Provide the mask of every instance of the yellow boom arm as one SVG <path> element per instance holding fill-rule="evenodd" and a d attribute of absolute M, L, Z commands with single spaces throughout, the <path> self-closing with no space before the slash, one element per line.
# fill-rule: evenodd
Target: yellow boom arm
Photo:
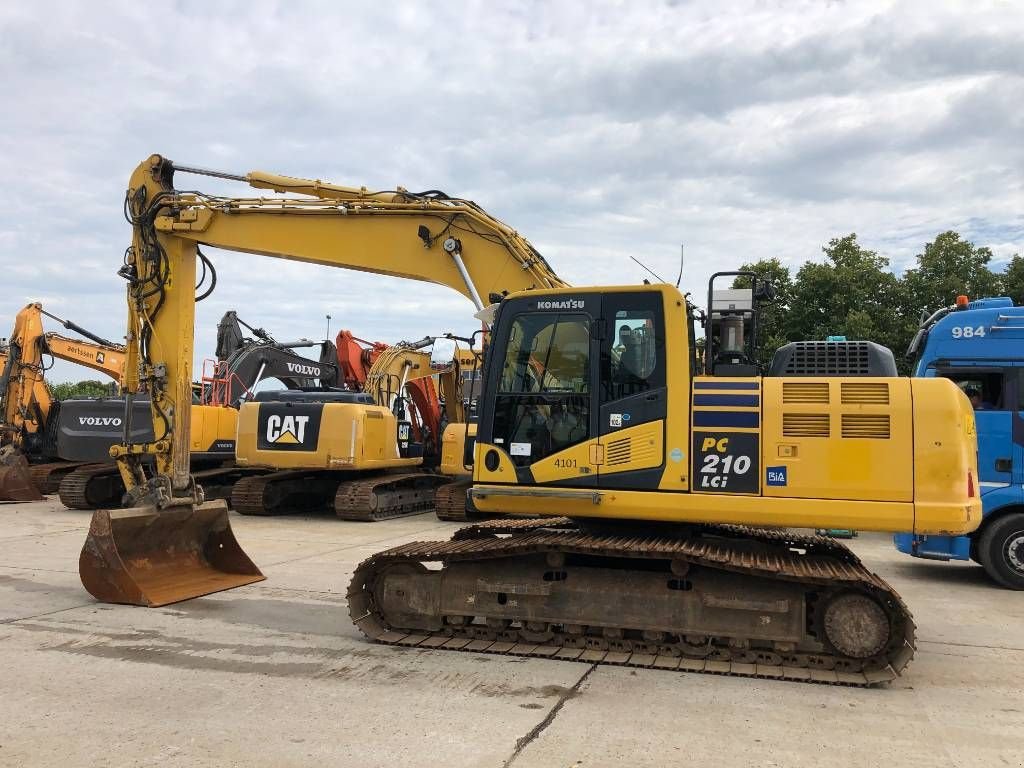
<path fill-rule="evenodd" d="M 382 274 L 445 285 L 467 296 L 479 310 L 508 292 L 566 286 L 527 240 L 471 201 L 452 198 L 435 191 L 415 194 L 402 189 L 380 192 L 258 172 L 241 176 L 176 165 L 156 154 L 138 166 L 132 176 L 127 201 L 134 228 L 133 243 L 120 274 L 129 280 L 128 356 L 125 387 L 129 393 L 144 390 L 151 392 L 156 442 L 115 448 L 127 487 L 161 486 L 154 499 L 159 507 L 176 498 L 187 504 L 192 495 L 188 469 L 188 432 L 197 250 L 199 244 L 249 253 Z M 223 197 L 174 190 L 174 171 L 214 176 L 244 182 L 255 188 L 290 194 L 286 197 Z M 155 454 L 157 483 L 147 482 L 140 459 L 143 454 Z"/>

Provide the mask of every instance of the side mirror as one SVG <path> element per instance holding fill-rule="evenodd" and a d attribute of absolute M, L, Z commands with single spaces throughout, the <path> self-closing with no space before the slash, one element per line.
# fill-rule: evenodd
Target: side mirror
<path fill-rule="evenodd" d="M 432 347 L 430 357 L 430 366 L 432 370 L 440 371 L 448 369 L 452 364 L 455 359 L 456 349 L 456 341 L 446 338 L 435 338 Z"/>

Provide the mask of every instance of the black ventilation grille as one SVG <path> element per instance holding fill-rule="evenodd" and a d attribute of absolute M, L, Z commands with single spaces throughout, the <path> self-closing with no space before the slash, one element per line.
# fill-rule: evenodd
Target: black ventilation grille
<path fill-rule="evenodd" d="M 886 377 L 898 375 L 892 351 L 885 347 L 868 341 L 824 342 L 793 342 L 782 347 L 775 354 L 768 375 L 781 377 L 792 376 L 867 376 Z"/>

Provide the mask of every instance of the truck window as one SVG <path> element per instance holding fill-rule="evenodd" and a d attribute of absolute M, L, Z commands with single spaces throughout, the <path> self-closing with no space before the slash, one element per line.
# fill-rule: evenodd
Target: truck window
<path fill-rule="evenodd" d="M 971 367 L 964 368 L 943 368 L 937 370 L 937 375 L 954 381 L 965 393 L 971 401 L 975 410 L 987 410 L 1004 411 L 1011 410 L 1016 404 L 1016 394 L 1008 383 L 1017 381 L 1014 369 L 982 369 Z"/>

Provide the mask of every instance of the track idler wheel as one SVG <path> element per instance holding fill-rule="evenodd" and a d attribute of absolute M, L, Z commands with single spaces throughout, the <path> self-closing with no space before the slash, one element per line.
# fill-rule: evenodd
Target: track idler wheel
<path fill-rule="evenodd" d="M 824 627 L 826 636 L 834 648 L 844 655 L 858 659 L 870 658 L 883 651 L 890 639 L 890 624 L 885 612 L 877 602 L 867 595 L 858 593 L 846 593 L 833 598 L 826 607 L 824 614 Z"/>
<path fill-rule="evenodd" d="M 231 529 L 225 501 L 219 500 L 198 505 L 175 507 L 159 510 L 150 505 L 119 510 L 97 510 L 93 515 L 88 536 L 80 555 L 79 570 L 82 583 L 88 592 L 102 602 L 157 607 L 261 581 L 265 578 L 238 544 Z"/>

